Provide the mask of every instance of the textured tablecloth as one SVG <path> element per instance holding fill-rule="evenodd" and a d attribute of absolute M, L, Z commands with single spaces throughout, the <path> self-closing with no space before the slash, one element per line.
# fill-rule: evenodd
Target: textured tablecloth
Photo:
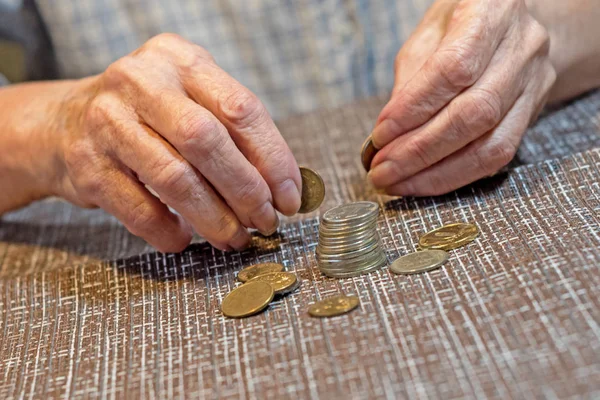
<path fill-rule="evenodd" d="M 278 124 L 301 163 L 322 173 L 329 193 L 319 212 L 287 220 L 274 238 L 254 237 L 255 247 L 241 253 L 223 253 L 198 242 L 180 254 L 158 254 L 100 210 L 81 210 L 58 201 L 41 202 L 0 218 L 0 398 L 134 397 L 163 398 L 390 398 L 543 398 L 596 397 L 600 395 L 600 213 L 600 93 L 594 93 L 545 115 L 528 134 L 508 172 L 439 198 L 393 199 L 376 195 L 366 184 L 357 152 L 385 99 L 373 99 L 339 109 L 292 118 Z M 361 277 L 337 280 L 320 275 L 314 255 L 320 214 L 334 205 L 362 199 L 378 200 L 382 207 L 378 228 L 389 260 L 414 250 L 420 235 L 447 222 L 463 221 L 477 224 L 482 232 L 474 244 L 452 251 L 449 263 L 437 271 L 413 276 L 395 276 L 387 268 Z M 225 319 L 218 309 L 223 297 L 236 285 L 235 274 L 240 268 L 261 261 L 279 261 L 304 281 L 299 291 L 272 303 L 264 313 L 242 320 Z M 341 293 L 359 295 L 361 307 L 348 315 L 329 319 L 312 319 L 306 311 L 309 304 L 326 296 Z"/>

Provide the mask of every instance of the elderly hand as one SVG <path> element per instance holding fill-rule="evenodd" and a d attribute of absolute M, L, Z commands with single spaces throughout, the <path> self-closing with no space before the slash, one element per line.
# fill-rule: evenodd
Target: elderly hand
<path fill-rule="evenodd" d="M 224 250 L 245 248 L 251 238 L 246 228 L 256 228 L 265 234 L 272 234 L 279 224 L 276 209 L 287 215 L 296 213 L 300 205 L 301 179 L 296 161 L 263 105 L 252 93 L 218 67 L 208 51 L 171 34 L 162 34 L 150 40 L 136 51 L 112 64 L 103 74 L 81 81 L 64 102 L 61 111 L 61 141 L 58 162 L 62 167 L 55 193 L 81 206 L 98 206 L 113 214 L 134 234 L 140 236 L 161 251 L 180 251 L 190 242 L 193 228 L 216 247 Z M 146 186 L 154 190 L 161 199 L 154 197 Z M 179 214 L 172 213 L 167 205 Z"/>
<path fill-rule="evenodd" d="M 528 126 L 539 114 L 556 79 L 556 74 L 549 58 L 549 36 L 545 28 L 533 18 L 523 0 L 438 0 L 430 9 L 417 29 L 397 55 L 395 69 L 395 85 L 390 101 L 381 112 L 372 135 L 375 146 L 381 149 L 373 160 L 369 177 L 375 186 L 392 195 L 416 196 L 437 195 L 449 192 L 478 179 L 494 174 L 512 159 Z"/>

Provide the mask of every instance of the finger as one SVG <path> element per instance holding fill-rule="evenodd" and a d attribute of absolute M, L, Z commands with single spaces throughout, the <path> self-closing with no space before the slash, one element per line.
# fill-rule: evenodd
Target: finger
<path fill-rule="evenodd" d="M 184 87 L 193 99 L 212 113 L 226 128 L 237 146 L 245 156 L 258 170 L 269 186 L 277 209 L 287 215 L 294 215 L 300 207 L 301 179 L 298 166 L 294 157 L 264 106 L 256 96 L 215 65 L 203 63 L 181 72 Z"/>
<path fill-rule="evenodd" d="M 392 96 L 406 85 L 435 51 L 446 33 L 450 18 L 459 0 L 454 1 L 447 1 L 435 2 L 427 11 L 422 20 L 406 42 L 402 46 L 395 60 L 394 69 L 395 76 L 394 85 Z"/>
<path fill-rule="evenodd" d="M 108 143 L 106 151 L 136 173 L 141 182 L 149 186 L 159 195 L 161 200 L 174 209 L 193 225 L 195 230 L 214 246 L 223 250 L 233 249 L 240 250 L 246 248 L 250 242 L 250 235 L 233 212 L 196 170 L 168 143 L 153 130 L 133 120 L 119 107 L 119 103 L 106 96 L 98 96 L 96 100 L 96 105 L 106 117 L 106 124 L 111 126 L 112 132 L 104 143 Z"/>
<path fill-rule="evenodd" d="M 534 42 L 530 51 L 517 52 L 509 45 L 500 48 L 491 63 L 489 68 L 477 83 L 453 100 L 429 122 L 411 132 L 399 137 L 378 152 L 373 161 L 369 176 L 376 187 L 383 188 L 403 180 L 432 165 L 463 147 L 480 136 L 490 131 L 501 121 L 528 84 L 528 78 L 533 74 L 547 72 L 541 65 L 540 47 Z M 508 68 L 503 60 L 509 55 L 513 55 L 513 61 Z M 535 39 L 541 42 L 546 39 L 543 35 Z M 540 78 L 534 75 L 534 82 Z"/>
<path fill-rule="evenodd" d="M 248 227 L 256 228 L 265 235 L 271 235 L 276 231 L 279 221 L 273 202 L 269 186 L 258 171 L 237 148 L 226 129 L 214 115 L 181 93 L 167 89 L 153 91 L 139 101 L 147 104 L 140 109 L 141 117 L 174 146 L 182 156 L 192 164 L 206 178 L 232 209 L 243 224 Z"/>
<path fill-rule="evenodd" d="M 451 100 L 465 89 L 474 84 L 483 74 L 511 23 L 502 11 L 481 9 L 488 7 L 487 3 L 477 2 L 463 2 L 456 7 L 453 18 L 448 27 L 448 32 L 433 55 L 427 60 L 423 66 L 403 88 L 395 94 L 382 111 L 372 134 L 376 147 L 381 148 L 397 137 L 420 126 L 429 120 Z M 503 15 L 503 18 L 493 19 L 493 15 Z"/>
<path fill-rule="evenodd" d="M 93 177 L 89 177 L 86 182 L 81 182 L 79 186 L 87 203 L 97 205 L 116 217 L 133 234 L 142 238 L 158 250 L 162 252 L 181 252 L 191 241 L 193 232 L 189 224 L 181 217 L 169 211 L 168 207 L 153 195 L 130 174 L 119 169 L 115 165 L 104 169 L 102 181 L 98 180 L 97 174 Z"/>
<path fill-rule="evenodd" d="M 517 101 L 500 125 L 491 132 L 473 142 L 466 147 L 455 153 L 431 167 L 405 180 L 387 188 L 385 192 L 391 195 L 410 196 L 428 196 L 445 194 L 480 179 L 491 176 L 508 164 L 514 158 L 523 134 L 529 125 L 530 116 L 534 111 L 533 102 L 530 96 L 524 96 Z"/>

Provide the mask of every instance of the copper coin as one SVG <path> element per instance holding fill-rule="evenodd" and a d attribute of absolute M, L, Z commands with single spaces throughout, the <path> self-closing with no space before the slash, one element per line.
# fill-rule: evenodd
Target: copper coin
<path fill-rule="evenodd" d="M 373 160 L 378 151 L 375 147 L 372 140 L 370 135 L 363 144 L 361 151 L 361 158 L 362 164 L 365 170 L 369 172 Z"/>
<path fill-rule="evenodd" d="M 246 282 L 260 275 L 266 274 L 274 272 L 279 272 L 284 270 L 284 266 L 278 263 L 268 262 L 252 265 L 243 269 L 238 273 L 237 278 L 242 282 Z"/>
<path fill-rule="evenodd" d="M 309 213 L 319 208 L 325 196 L 325 186 L 321 177 L 317 172 L 305 167 L 300 167 L 302 183 L 301 205 L 298 213 Z"/>

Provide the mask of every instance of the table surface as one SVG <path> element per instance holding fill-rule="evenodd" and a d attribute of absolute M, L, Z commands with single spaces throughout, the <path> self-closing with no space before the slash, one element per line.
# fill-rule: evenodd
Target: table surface
<path fill-rule="evenodd" d="M 324 110 L 277 123 L 300 162 L 322 173 L 328 192 L 323 207 L 313 214 L 286 219 L 277 235 L 269 238 L 254 236 L 254 247 L 241 253 L 221 253 L 200 241 L 179 254 L 158 254 L 100 210 L 82 210 L 52 199 L 0 218 L 0 398 L 48 397 L 253 398 L 504 398 L 576 397 L 600 395 L 600 273 L 600 91 L 546 114 L 527 134 L 517 157 L 506 172 L 442 197 L 394 199 L 377 195 L 367 184 L 357 153 L 385 99 L 375 98 L 335 110 Z M 414 250 L 420 235 L 443 224 L 458 221 L 476 223 L 482 232 L 473 244 L 453 251 L 446 266 L 423 275 L 393 276 L 386 267 L 369 275 L 339 280 L 321 276 L 314 257 L 320 214 L 334 205 L 365 199 L 377 201 L 381 206 L 378 230 L 389 261 Z M 264 313 L 242 320 L 226 319 L 218 309 L 223 298 L 236 284 L 235 274 L 244 266 L 263 261 L 279 261 L 303 281 L 298 292 L 273 302 Z M 324 297 L 341 293 L 358 295 L 361 307 L 347 315 L 329 319 L 314 319 L 307 314 L 308 305 Z"/>

